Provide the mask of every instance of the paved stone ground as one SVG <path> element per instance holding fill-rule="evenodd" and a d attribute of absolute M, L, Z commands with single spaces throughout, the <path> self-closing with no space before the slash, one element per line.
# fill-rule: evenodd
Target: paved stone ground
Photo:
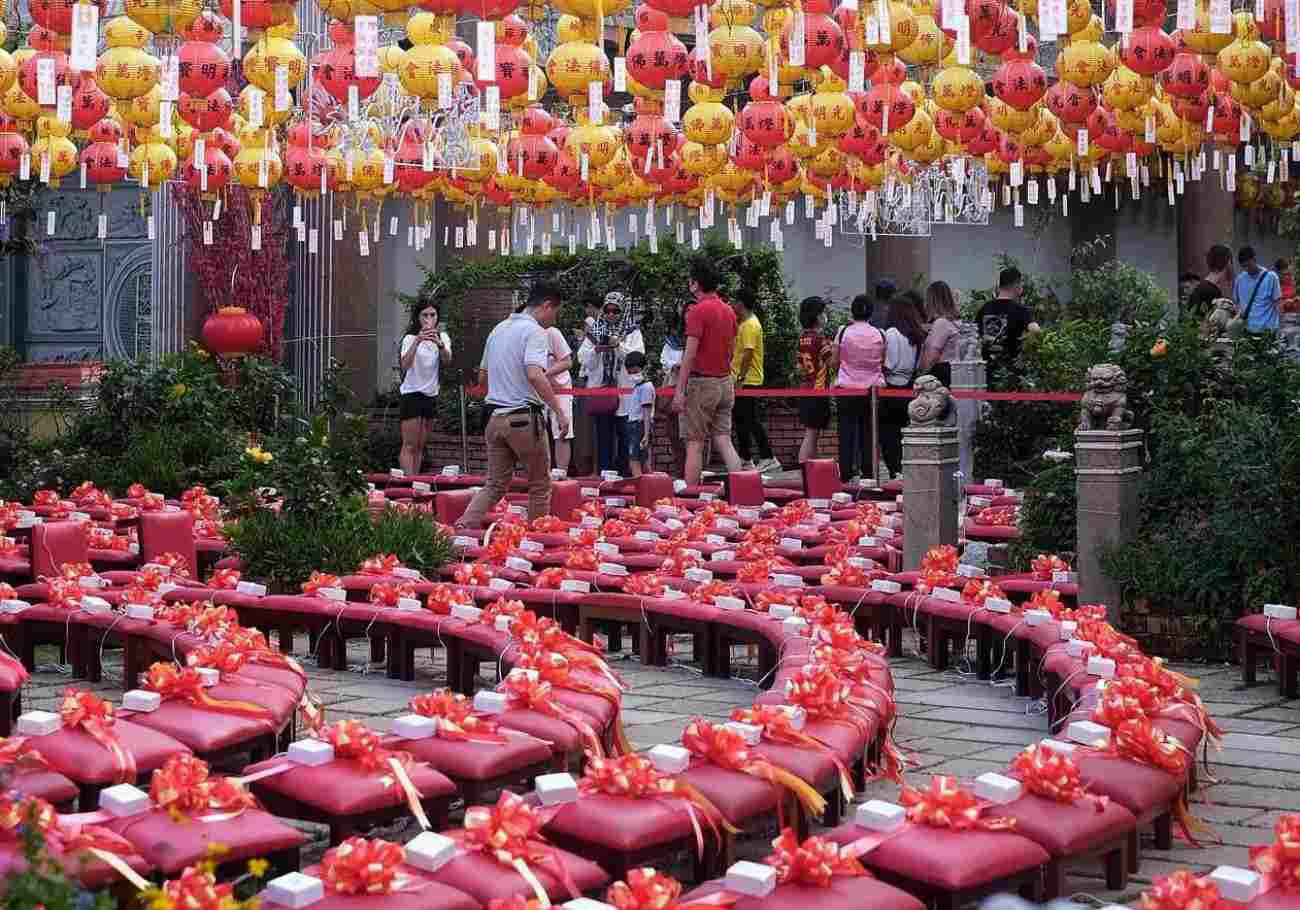
<path fill-rule="evenodd" d="M 1270 674 L 1262 674 L 1259 686 L 1242 688 L 1238 669 L 1231 666 L 1182 665 L 1176 668 L 1200 679 L 1200 693 L 1225 732 L 1223 750 L 1211 756 L 1215 784 L 1205 781 L 1192 806 L 1195 815 L 1213 826 L 1216 838 L 1199 849 L 1178 841 L 1170 851 L 1156 851 L 1147 839 L 1142 868 L 1126 893 L 1105 892 L 1099 869 L 1085 868 L 1070 877 L 1069 890 L 1111 902 L 1131 901 L 1149 880 L 1183 866 L 1206 872 L 1218 864 L 1247 865 L 1247 846 L 1270 841 L 1277 816 L 1300 808 L 1300 701 L 1279 699 Z M 937 674 L 915 655 L 914 642 L 908 642 L 908 657 L 893 663 L 900 717 L 897 739 L 915 762 L 907 775 L 913 784 L 924 785 L 932 773 L 947 773 L 969 778 L 988 771 L 1002 770 L 1019 749 L 1048 733 L 1043 706 L 1015 696 L 1009 685 L 990 684 L 953 671 Z M 724 719 L 732 706 L 749 704 L 758 690 L 754 681 L 706 679 L 688 665 L 649 670 L 629 659 L 615 663 L 633 687 L 625 697 L 625 722 L 630 739 L 638 748 L 675 740 L 689 718 L 697 716 Z M 350 672 L 309 669 L 312 686 L 325 703 L 329 719 L 355 717 L 383 730 L 411 696 L 446 683 L 440 658 L 430 664 L 424 651 L 415 682 L 386 680 L 381 668 L 365 669 L 366 652 L 357 642 L 349 653 L 355 665 Z M 32 677 L 23 707 L 53 709 L 70 678 L 45 665 Z M 90 687 L 112 700 L 121 698 L 120 662 L 106 654 L 106 683 Z M 879 781 L 858 798 L 896 798 L 896 785 Z M 742 855 L 755 859 L 766 853 L 766 841 L 756 837 L 741 846 Z M 674 658 L 689 658 L 687 638 Z M 45 649 L 41 659 L 54 660 L 53 650 Z M 385 833 L 401 839 L 400 829 Z"/>

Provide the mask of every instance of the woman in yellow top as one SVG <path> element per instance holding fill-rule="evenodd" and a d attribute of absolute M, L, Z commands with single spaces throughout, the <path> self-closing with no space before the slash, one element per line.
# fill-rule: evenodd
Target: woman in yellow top
<path fill-rule="evenodd" d="M 732 378 L 738 389 L 762 387 L 764 379 L 764 337 L 762 325 L 756 312 L 756 302 L 752 292 L 742 288 L 736 293 L 732 306 L 737 315 L 737 332 L 731 370 Z M 769 439 L 758 413 L 758 398 L 736 395 L 732 418 L 736 428 L 738 453 L 747 468 L 771 473 L 783 470 L 781 464 L 773 455 Z M 759 457 L 756 465 L 751 461 L 752 443 L 756 443 Z"/>

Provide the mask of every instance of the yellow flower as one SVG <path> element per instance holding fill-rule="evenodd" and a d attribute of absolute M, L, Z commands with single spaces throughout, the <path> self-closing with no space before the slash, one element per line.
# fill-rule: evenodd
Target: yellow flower
<path fill-rule="evenodd" d="M 211 858 L 222 856 L 230 851 L 230 847 L 222 842 L 211 842 L 207 848 L 207 855 Z"/>
<path fill-rule="evenodd" d="M 261 463 L 265 464 L 271 462 L 274 456 L 270 452 L 260 451 L 256 459 Z"/>
<path fill-rule="evenodd" d="M 187 391 L 187 386 L 183 383 L 175 383 L 170 389 L 170 397 L 173 399 L 178 399 L 184 396 Z"/>
<path fill-rule="evenodd" d="M 249 458 L 254 460 L 258 460 L 261 453 L 260 447 L 253 446 L 251 447 L 246 447 L 244 451 Z"/>
<path fill-rule="evenodd" d="M 265 875 L 269 868 L 269 861 L 259 858 L 249 859 L 247 866 L 249 874 L 256 878 L 261 878 Z"/>

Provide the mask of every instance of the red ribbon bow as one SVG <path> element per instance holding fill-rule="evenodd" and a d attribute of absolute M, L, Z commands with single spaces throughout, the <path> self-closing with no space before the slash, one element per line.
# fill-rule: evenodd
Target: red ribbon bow
<path fill-rule="evenodd" d="M 1080 769 L 1072 758 L 1064 754 L 1034 744 L 1029 746 L 1015 757 L 1009 769 L 1024 783 L 1027 790 L 1036 795 L 1062 803 L 1074 803 L 1081 799 L 1091 800 L 1097 812 L 1105 811 L 1108 801 L 1107 797 L 1089 793 L 1082 783 Z"/>
<path fill-rule="evenodd" d="M 561 587 L 562 582 L 570 578 L 570 574 L 565 567 L 551 567 L 543 570 L 539 573 L 534 582 L 536 587 L 544 589 L 550 589 L 555 590 Z"/>
<path fill-rule="evenodd" d="M 1055 572 L 1060 571 L 1070 571 L 1069 563 L 1054 554 L 1040 554 L 1031 561 L 1031 572 L 1037 580 L 1051 581 Z"/>
<path fill-rule="evenodd" d="M 1185 869 L 1180 869 L 1168 876 L 1157 878 L 1150 889 L 1141 893 L 1140 910 L 1214 910 L 1220 901 L 1220 895 L 1216 885 L 1204 876 L 1197 876 Z"/>
<path fill-rule="evenodd" d="M 574 547 L 568 553 L 565 563 L 566 568 L 584 571 L 596 571 L 600 562 L 600 555 L 593 550 Z"/>
<path fill-rule="evenodd" d="M 66 692 L 59 711 L 65 728 L 80 728 L 109 751 L 115 765 L 114 783 L 133 783 L 137 775 L 136 762 L 131 752 L 124 745 L 112 727 L 115 721 L 113 706 L 91 692 L 70 687 Z"/>
<path fill-rule="evenodd" d="M 7 765 L 19 768 L 44 769 L 49 767 L 46 760 L 37 750 L 28 746 L 26 737 L 13 736 L 6 738 L 0 738 L 0 766 Z"/>
<path fill-rule="evenodd" d="M 1289 893 L 1300 891 L 1300 814 L 1282 815 L 1274 825 L 1275 839 L 1270 845 L 1250 847 L 1250 863 L 1253 868 L 1276 884 L 1281 891 Z"/>
<path fill-rule="evenodd" d="M 399 869 L 405 858 L 404 847 L 388 841 L 355 836 L 347 839 L 340 845 L 327 851 L 321 861 L 319 875 L 327 888 L 339 894 L 360 895 L 387 894 L 400 887 Z"/>
<path fill-rule="evenodd" d="M 569 524 L 557 516 L 548 515 L 538 517 L 531 522 L 531 528 L 535 531 L 541 533 L 562 533 L 568 528 Z"/>
<path fill-rule="evenodd" d="M 191 816 L 201 813 L 238 813 L 257 806 L 256 800 L 249 792 L 225 777 L 211 777 L 208 763 L 192 755 L 175 755 L 153 773 L 150 784 L 150 796 L 156 806 L 174 815 Z"/>
<path fill-rule="evenodd" d="M 144 689 L 158 693 L 165 699 L 183 699 L 193 705 L 228 714 L 259 719 L 270 720 L 272 716 L 270 710 L 258 704 L 244 701 L 217 699 L 208 694 L 198 669 L 192 666 L 181 668 L 169 663 L 156 662 L 148 669 L 141 684 Z"/>
<path fill-rule="evenodd" d="M 1015 818 L 981 818 L 983 806 L 975 796 L 961 787 L 956 777 L 944 775 L 933 775 L 928 789 L 923 791 L 904 785 L 901 791 L 899 801 L 907 810 L 908 821 L 957 831 L 970 830 L 1002 831 L 1011 830 L 1017 825 Z"/>
<path fill-rule="evenodd" d="M 402 566 L 401 562 L 395 554 L 381 554 L 363 560 L 357 573 L 364 575 L 391 575 L 393 570 Z"/>
<path fill-rule="evenodd" d="M 762 727 L 764 739 L 797 747 L 814 749 L 829 757 L 840 775 L 841 787 L 846 799 L 852 801 L 854 793 L 852 778 L 846 766 L 830 746 L 795 728 L 791 714 L 781 706 L 757 704 L 749 708 L 736 708 L 732 710 L 731 720 Z"/>
<path fill-rule="evenodd" d="M 208 587 L 220 590 L 234 590 L 237 586 L 241 578 L 241 574 L 239 570 L 228 568 L 221 568 L 213 571 L 208 582 Z"/>
<path fill-rule="evenodd" d="M 528 864 L 548 861 L 570 895 L 575 898 L 580 895 L 572 877 L 553 847 L 540 837 L 545 821 L 540 812 L 514 793 L 503 790 L 495 806 L 473 806 L 466 809 L 464 823 L 466 847 L 479 850 L 503 865 L 512 867 L 531 885 L 539 900 L 546 901 L 547 896 Z"/>
<path fill-rule="evenodd" d="M 369 591 L 369 602 L 388 607 L 396 607 L 401 599 L 409 598 L 418 599 L 413 586 L 408 582 L 376 582 Z"/>
<path fill-rule="evenodd" d="M 857 858 L 850 855 L 833 842 L 813 835 L 800 844 L 793 829 L 785 828 L 772 843 L 775 852 L 763 861 L 776 869 L 778 884 L 793 883 L 812 887 L 829 888 L 835 875 L 855 877 L 870 875 Z"/>
<path fill-rule="evenodd" d="M 190 571 L 187 558 L 175 552 L 166 552 L 152 559 L 152 563 L 170 568 L 172 576 L 180 578 L 190 578 Z"/>
<path fill-rule="evenodd" d="M 340 578 L 335 575 L 313 571 L 309 579 L 301 584 L 301 589 L 304 594 L 311 595 L 315 594 L 322 588 L 334 588 L 339 586 L 341 582 Z"/>
<path fill-rule="evenodd" d="M 619 538 L 626 538 L 632 536 L 633 530 L 630 524 L 624 521 L 616 519 L 611 519 L 605 521 L 602 527 L 602 534 L 606 539 Z"/>
<path fill-rule="evenodd" d="M 437 689 L 430 693 L 415 696 L 407 703 L 411 711 L 422 716 L 438 719 L 436 735 L 440 738 L 455 741 L 467 741 L 494 744 L 502 744 L 508 741 L 506 737 L 498 733 L 498 726 L 494 721 L 473 714 L 473 702 L 464 696 L 447 689 Z"/>
<path fill-rule="evenodd" d="M 643 596 L 657 596 L 663 594 L 666 589 L 665 583 L 659 574 L 651 572 L 632 575 L 624 585 L 623 589 L 625 593 Z"/>
<path fill-rule="evenodd" d="M 334 749 L 336 759 L 357 761 L 367 771 L 381 771 L 388 768 L 388 758 L 397 757 L 405 764 L 410 764 L 411 759 L 408 753 L 389 750 L 382 747 L 380 735 L 356 720 L 341 720 L 322 728 L 317 737 L 330 744 Z"/>
<path fill-rule="evenodd" d="M 726 892 L 715 892 L 703 900 L 684 903 L 679 901 L 682 890 L 681 884 L 669 876 L 650 868 L 636 868 L 628 870 L 626 881 L 615 882 L 608 890 L 606 900 L 618 910 L 704 910 L 735 904 L 740 896 Z"/>
<path fill-rule="evenodd" d="M 1012 527 L 1016 525 L 1019 511 L 1016 506 L 1004 505 L 1006 506 L 992 506 L 981 509 L 975 516 L 975 522 L 980 525 Z"/>
<path fill-rule="evenodd" d="M 440 615 L 450 615 L 453 607 L 457 605 L 464 606 L 474 606 L 474 600 L 464 588 L 455 584 L 439 583 L 432 586 L 426 598 L 426 606 L 430 611 Z"/>
<path fill-rule="evenodd" d="M 820 816 L 827 802 L 811 785 L 790 772 L 754 755 L 739 734 L 725 727 L 697 718 L 689 723 L 682 735 L 682 745 L 696 756 L 720 767 L 754 776 L 790 790 L 813 816 Z"/>
<path fill-rule="evenodd" d="M 583 714 L 554 701 L 551 683 L 540 680 L 531 680 L 524 674 L 509 674 L 499 688 L 509 696 L 512 702 L 517 702 L 525 707 L 556 718 L 568 724 L 578 732 L 584 743 L 585 751 L 603 758 L 605 751 L 601 738 Z"/>
<path fill-rule="evenodd" d="M 495 574 L 493 570 L 489 565 L 482 563 L 466 564 L 462 563 L 454 569 L 454 580 L 458 585 L 487 586 Z"/>

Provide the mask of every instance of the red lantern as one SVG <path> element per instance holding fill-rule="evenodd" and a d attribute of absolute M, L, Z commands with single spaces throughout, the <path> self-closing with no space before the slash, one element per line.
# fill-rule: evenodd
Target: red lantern
<path fill-rule="evenodd" d="M 1168 13 L 1165 0 L 1134 0 L 1133 7 L 1133 22 L 1136 28 L 1157 27 L 1162 26 Z M 1107 6 L 1113 17 L 1117 9 L 1117 0 L 1107 0 Z M 1272 0 L 1275 2 L 1280 15 L 1281 5 L 1280 0 Z"/>
<path fill-rule="evenodd" d="M 207 132 L 224 126 L 229 122 L 233 109 L 233 103 L 228 91 L 221 87 L 206 97 L 182 94 L 177 103 L 177 112 L 185 122 L 200 132 Z"/>
<path fill-rule="evenodd" d="M 38 76 L 37 72 L 38 62 L 43 59 L 54 60 L 56 92 L 59 86 L 71 85 L 71 71 L 66 53 L 58 50 L 44 50 L 30 56 L 19 67 L 18 79 L 23 92 L 33 99 L 39 99 Z"/>
<path fill-rule="evenodd" d="M 126 177 L 127 167 L 118 165 L 119 150 L 116 142 L 96 141 L 87 146 L 80 154 L 80 162 L 85 165 L 88 182 L 100 188 L 108 188 Z"/>
<path fill-rule="evenodd" d="M 984 126 L 976 137 L 967 142 L 967 152 L 973 156 L 982 156 L 993 151 L 998 147 L 1001 133 L 998 129 L 991 124 L 986 122 Z"/>
<path fill-rule="evenodd" d="M 212 12 L 204 9 L 181 34 L 186 41 L 194 41 L 212 43 L 222 40 L 224 33 L 222 20 Z"/>
<path fill-rule="evenodd" d="M 579 164 L 572 155 L 560 146 L 557 161 L 551 172 L 543 177 L 543 181 L 557 191 L 564 193 L 571 193 L 581 183 L 581 172 Z"/>
<path fill-rule="evenodd" d="M 185 162 L 182 172 L 188 185 L 196 192 L 203 192 L 203 169 L 207 171 L 206 192 L 213 194 L 221 192 L 228 184 L 232 171 L 232 165 L 230 160 L 218 145 L 209 144 L 205 141 L 203 163 L 196 162 L 193 156 Z"/>
<path fill-rule="evenodd" d="M 645 155 L 655 153 L 657 142 L 668 139 L 676 134 L 672 125 L 668 123 L 660 113 L 643 104 L 641 99 L 636 100 L 637 115 L 625 130 L 625 145 L 634 162 L 644 165 Z"/>
<path fill-rule="evenodd" d="M 39 25 L 61 35 L 70 35 L 72 30 L 72 8 L 75 4 L 75 0 L 31 0 L 30 7 L 32 19 Z M 108 13 L 108 4 L 103 0 L 98 0 L 100 22 L 102 22 Z"/>
<path fill-rule="evenodd" d="M 180 91 L 199 97 L 205 97 L 226 85 L 231 71 L 230 59 L 221 47 L 210 41 L 193 40 L 186 42 L 180 46 L 178 67 Z"/>
<path fill-rule="evenodd" d="M 1178 117 L 1190 124 L 1203 125 L 1206 121 L 1211 104 L 1208 91 L 1195 98 L 1174 98 L 1171 106 Z M 1216 103 L 1215 131 L 1217 136 L 1220 129 Z M 1240 135 L 1235 128 L 1231 135 L 1231 141 L 1235 143 Z"/>
<path fill-rule="evenodd" d="M 421 9 L 438 15 L 449 16 L 459 16 L 469 9 L 467 0 L 419 0 L 418 5 Z"/>
<path fill-rule="evenodd" d="M 317 71 L 317 81 L 331 96 L 341 104 L 348 104 L 350 87 L 356 86 L 360 101 L 369 98 L 378 88 L 382 81 L 381 77 L 359 77 L 355 71 L 356 61 L 355 48 L 352 43 L 338 44 L 329 50 L 315 56 L 311 62 Z"/>
<path fill-rule="evenodd" d="M 558 159 L 559 152 L 552 141 L 544 135 L 524 134 L 510 141 L 507 151 L 507 170 L 512 174 L 532 180 L 539 179 L 550 173 L 554 168 Z"/>
<path fill-rule="evenodd" d="M 1089 118 L 1087 124 L 1090 138 L 1112 154 L 1123 154 L 1132 150 L 1133 145 L 1131 135 L 1124 131 L 1119 125 L 1115 114 L 1099 107 Z"/>
<path fill-rule="evenodd" d="M 240 0 L 241 24 L 246 27 L 254 29 L 265 29 L 288 22 L 293 14 L 293 5 L 282 0 Z M 228 20 L 233 18 L 233 0 L 219 0 L 220 13 Z"/>
<path fill-rule="evenodd" d="M 799 161 L 788 148 L 777 148 L 766 152 L 762 168 L 767 184 L 784 184 L 798 176 L 799 172 Z"/>
<path fill-rule="evenodd" d="M 998 17 L 977 41 L 972 35 L 972 43 L 986 54 L 993 55 L 1002 55 L 1008 50 L 1017 46 L 1018 36 L 1018 20 L 1014 13 L 1004 7 Z"/>
<path fill-rule="evenodd" d="M 234 358 L 259 350 L 263 345 L 263 328 L 259 319 L 243 307 L 221 307 L 206 319 L 201 332 L 201 341 L 205 348 L 219 357 Z"/>
<path fill-rule="evenodd" d="M 528 53 L 519 47 L 506 44 L 497 44 L 495 51 L 495 84 L 499 87 L 500 97 L 504 99 L 515 98 L 527 92 L 532 61 Z M 484 89 L 489 83 L 478 82 L 479 88 Z"/>
<path fill-rule="evenodd" d="M 1018 138 L 1004 132 L 1000 134 L 996 151 L 999 158 L 1007 164 L 1022 160 L 1024 147 Z"/>
<path fill-rule="evenodd" d="M 756 78 L 751 85 L 752 100 L 742 109 L 739 119 L 739 127 L 742 134 L 753 143 L 764 148 L 773 148 L 786 142 L 793 132 L 793 123 L 790 115 L 783 104 L 769 96 L 766 91 L 766 80 L 757 92 L 754 86 L 761 81 Z"/>
<path fill-rule="evenodd" d="M 984 129 L 987 118 L 983 110 L 978 106 L 967 111 L 958 113 L 944 110 L 938 111 L 935 120 L 935 129 L 946 139 L 953 142 L 968 143 L 978 138 Z"/>
<path fill-rule="evenodd" d="M 1084 124 L 1097 105 L 1092 91 L 1061 81 L 1053 85 L 1046 93 L 1045 99 L 1049 109 L 1058 119 L 1067 124 Z"/>
<path fill-rule="evenodd" d="M 690 52 L 688 70 L 692 81 L 704 84 L 713 89 L 720 89 L 726 87 L 726 79 L 720 69 L 709 67 L 701 49 L 696 49 Z"/>
<path fill-rule="evenodd" d="M 668 80 L 680 79 L 688 71 L 688 55 L 684 44 L 668 31 L 668 16 L 661 11 L 642 5 L 636 12 L 636 21 L 640 34 L 627 50 L 626 59 L 627 73 L 638 82 L 653 90 L 660 91 Z"/>
<path fill-rule="evenodd" d="M 837 145 L 840 151 L 846 154 L 861 158 L 873 154 L 882 141 L 878 130 L 869 124 L 859 122 L 855 119 L 854 126 L 837 141 Z"/>
<path fill-rule="evenodd" d="M 320 145 L 314 145 L 309 149 L 304 145 L 291 145 L 286 150 L 284 158 L 284 180 L 301 192 L 308 193 L 319 192 L 321 185 L 321 174 L 326 173 L 326 187 L 334 186 L 335 180 L 325 154 L 326 149 Z M 397 168 L 399 184 L 411 168 Z M 416 164 L 422 164 L 421 156 Z"/>
<path fill-rule="evenodd" d="M 998 0 L 967 0 L 965 5 L 969 23 L 969 32 L 971 43 L 977 46 L 1000 26 L 1001 19 L 1006 10 L 1005 4 Z M 955 23 L 948 22 L 942 15 L 942 5 L 940 5 L 938 23 L 943 30 L 955 38 Z"/>
<path fill-rule="evenodd" d="M 844 34 L 833 18 L 827 14 L 827 4 L 822 0 L 808 0 L 804 3 L 805 45 L 805 67 L 813 71 L 821 66 L 833 64 L 844 50 L 845 43 Z M 780 42 L 783 55 L 788 58 L 790 37 L 793 32 L 794 23 L 792 18 L 782 29 Z"/>
<path fill-rule="evenodd" d="M 739 168 L 747 171 L 760 172 L 764 166 L 765 160 L 764 149 L 743 136 L 739 136 L 737 140 L 735 153 L 731 155 L 731 161 Z"/>
<path fill-rule="evenodd" d="M 427 132 L 422 126 L 414 122 L 410 122 L 403 129 L 395 159 L 395 174 L 400 191 L 409 194 L 422 189 L 434 180 L 437 174 L 423 170 L 423 149 Z M 319 182 L 319 172 L 316 177 Z"/>
<path fill-rule="evenodd" d="M 1004 61 L 993 75 L 993 92 L 1000 100 L 1019 111 L 1026 111 L 1039 101 L 1047 91 L 1047 77 L 1043 69 L 1031 60 L 1016 59 Z"/>
<path fill-rule="evenodd" d="M 499 20 L 515 12 L 518 6 L 518 0 L 466 0 L 464 7 L 465 11 L 474 15 L 483 20 Z"/>
<path fill-rule="evenodd" d="M 87 131 L 106 116 L 111 102 L 107 95 L 99 88 L 92 72 L 74 73 L 74 83 L 72 105 L 72 125 L 75 130 Z"/>
<path fill-rule="evenodd" d="M 1153 76 L 1165 70 L 1173 63 L 1175 46 L 1173 39 L 1159 27 L 1145 27 L 1136 29 L 1130 34 L 1127 46 L 1120 42 L 1120 58 L 1122 63 L 1131 70 L 1144 76 Z"/>
<path fill-rule="evenodd" d="M 1171 65 L 1158 75 L 1165 92 L 1183 98 L 1197 98 L 1210 86 L 1210 69 L 1198 54 L 1190 52 L 1178 52 Z"/>
<path fill-rule="evenodd" d="M 485 198 L 490 202 L 499 208 L 508 208 L 513 205 L 513 197 L 509 190 L 499 185 L 496 181 L 494 177 L 485 183 L 483 187 L 483 193 Z"/>
<path fill-rule="evenodd" d="M 1019 40 L 1018 36 L 1015 44 L 1002 53 L 1003 61 L 1012 60 L 1023 60 L 1036 61 L 1038 53 L 1038 40 L 1031 34 L 1026 34 L 1025 39 L 1026 45 L 1026 49 L 1022 54 L 1019 50 Z"/>
<path fill-rule="evenodd" d="M 863 104 L 858 107 L 858 116 L 883 133 L 888 133 L 906 126 L 912 119 L 915 113 L 915 105 L 911 97 L 894 84 L 877 82 L 866 94 Z"/>

